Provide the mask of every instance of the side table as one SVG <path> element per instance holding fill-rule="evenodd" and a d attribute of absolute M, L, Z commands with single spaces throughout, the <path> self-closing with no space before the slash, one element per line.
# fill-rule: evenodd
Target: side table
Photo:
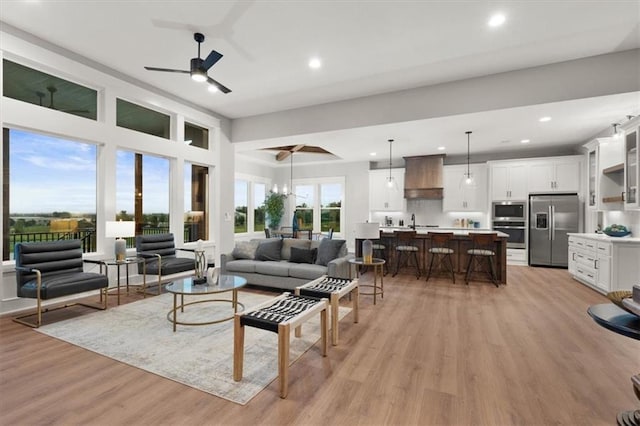
<path fill-rule="evenodd" d="M 143 288 L 146 288 L 146 263 L 145 258 L 141 257 L 129 257 L 122 260 L 110 259 L 102 260 L 100 266 L 100 271 L 102 274 L 102 265 L 104 264 L 108 269 L 108 266 L 116 266 L 117 272 L 117 304 L 120 305 L 120 297 L 121 277 L 120 270 L 121 266 L 125 266 L 126 278 L 126 286 L 127 294 L 129 294 L 129 265 L 134 264 L 138 265 L 139 264 L 143 264 Z"/>
<path fill-rule="evenodd" d="M 612 303 L 591 305 L 587 311 L 597 324 L 613 332 L 638 340 L 640 340 L 640 317 L 627 312 Z M 617 418 L 617 424 L 621 426 L 640 426 L 640 410 L 631 410 L 618 413 Z M 640 373 L 631 378 L 635 395 L 640 399 Z"/>
<path fill-rule="evenodd" d="M 359 273 L 358 266 L 372 266 L 374 274 L 374 285 L 366 284 L 359 284 L 360 287 L 371 287 L 373 291 L 369 293 L 364 293 L 360 292 L 361 295 L 373 295 L 373 301 L 375 306 L 378 293 L 382 299 L 384 296 L 383 270 L 386 262 L 385 259 L 373 258 L 371 262 L 365 262 L 362 257 L 358 257 L 347 260 L 350 264 L 356 266 L 356 277 L 359 277 Z M 380 286 L 377 281 L 379 275 L 380 279 Z M 351 280 L 351 267 L 349 270 L 350 278 Z"/>

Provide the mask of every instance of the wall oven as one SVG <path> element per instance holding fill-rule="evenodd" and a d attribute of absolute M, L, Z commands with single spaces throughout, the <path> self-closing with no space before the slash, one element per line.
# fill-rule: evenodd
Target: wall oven
<path fill-rule="evenodd" d="M 526 217 L 526 202 L 503 201 L 505 202 L 492 202 L 492 226 L 493 230 L 508 234 L 507 244 L 507 248 L 513 248 L 526 249 L 526 232 L 527 228 Z"/>

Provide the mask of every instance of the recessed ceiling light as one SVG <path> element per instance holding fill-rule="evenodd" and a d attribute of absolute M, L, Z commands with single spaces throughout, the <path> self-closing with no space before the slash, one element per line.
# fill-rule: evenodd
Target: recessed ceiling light
<path fill-rule="evenodd" d="M 500 13 L 496 14 L 492 15 L 489 21 L 488 20 L 488 25 L 491 27 L 497 27 L 503 25 L 506 20 L 506 16 Z"/>
<path fill-rule="evenodd" d="M 320 59 L 316 57 L 309 60 L 308 66 L 312 69 L 319 69 L 321 66 L 322 65 Z"/>
<path fill-rule="evenodd" d="M 372 152 L 371 151 L 370 156 L 375 156 L 378 154 L 376 152 Z"/>
<path fill-rule="evenodd" d="M 530 142 L 530 140 L 528 139 L 525 139 L 521 140 L 521 142 L 522 144 L 526 144 Z"/>
<path fill-rule="evenodd" d="M 539 119 L 540 122 L 547 122 L 551 120 L 551 117 L 547 116 L 544 116 Z"/>
<path fill-rule="evenodd" d="M 214 93 L 218 92 L 218 90 L 217 86 L 211 84 L 209 85 L 208 86 L 208 91 L 212 93 Z"/>
<path fill-rule="evenodd" d="M 441 146 L 437 148 L 439 150 L 441 150 L 439 151 L 445 150 L 445 147 L 443 146 Z"/>

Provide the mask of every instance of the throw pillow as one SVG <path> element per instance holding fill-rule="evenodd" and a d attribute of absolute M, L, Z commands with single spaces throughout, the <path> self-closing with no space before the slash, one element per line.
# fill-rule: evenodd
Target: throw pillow
<path fill-rule="evenodd" d="M 286 238 L 282 240 L 281 255 L 281 260 L 289 260 L 291 255 L 291 248 L 294 247 L 301 249 L 309 249 L 310 241 L 308 240 L 290 238 Z"/>
<path fill-rule="evenodd" d="M 235 247 L 232 252 L 232 256 L 236 259 L 254 259 L 255 257 L 256 250 L 258 246 L 258 241 L 240 241 L 236 243 Z"/>
<path fill-rule="evenodd" d="M 255 255 L 255 260 L 268 261 L 281 261 L 281 251 L 282 239 L 273 239 L 269 239 L 261 241 L 257 248 Z"/>
<path fill-rule="evenodd" d="M 295 247 L 291 247 L 291 252 L 289 261 L 293 263 L 305 263 L 314 264 L 317 252 L 317 249 L 304 249 Z"/>
<path fill-rule="evenodd" d="M 337 258 L 346 241 L 344 240 L 323 239 L 318 247 L 318 251 L 317 258 L 315 263 L 319 265 L 327 266 L 330 261 Z"/>

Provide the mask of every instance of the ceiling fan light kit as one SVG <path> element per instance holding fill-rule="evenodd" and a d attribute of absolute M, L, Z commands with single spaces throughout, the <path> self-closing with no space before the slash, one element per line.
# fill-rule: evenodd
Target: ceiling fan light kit
<path fill-rule="evenodd" d="M 222 54 L 214 50 L 211 51 L 208 56 L 204 59 L 201 58 L 200 45 L 204 41 L 205 37 L 202 33 L 194 33 L 194 39 L 198 44 L 198 52 L 197 57 L 190 60 L 190 66 L 189 70 L 182 70 L 165 68 L 151 67 L 145 66 L 145 69 L 152 71 L 168 72 L 189 74 L 194 81 L 201 82 L 209 82 L 209 91 L 214 92 L 218 90 L 224 93 L 230 93 L 231 90 L 217 81 L 210 77 L 209 77 L 207 73 L 210 68 L 222 58 Z M 215 87 L 217 90 L 212 90 L 211 87 Z"/>

